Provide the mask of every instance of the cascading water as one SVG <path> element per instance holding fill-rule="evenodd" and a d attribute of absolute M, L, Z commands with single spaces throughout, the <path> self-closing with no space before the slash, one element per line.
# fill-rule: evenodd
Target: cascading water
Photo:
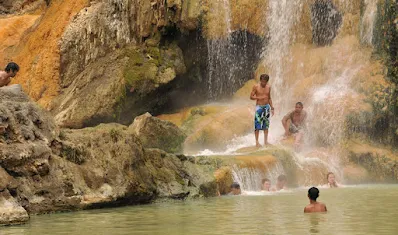
<path fill-rule="evenodd" d="M 267 178 L 272 182 L 276 182 L 278 176 L 285 173 L 282 165 L 279 163 L 271 167 L 264 164 L 264 168 L 268 170 L 264 171 L 261 171 L 257 169 L 249 168 L 242 168 L 236 165 L 232 169 L 232 174 L 234 181 L 240 184 L 242 190 L 247 191 L 261 191 L 262 179 Z"/>
<path fill-rule="evenodd" d="M 364 9 L 363 15 L 361 20 L 360 29 L 361 42 L 368 45 L 372 45 L 373 41 L 373 34 L 374 24 L 376 16 L 377 10 L 377 0 L 364 0 L 363 5 L 364 3 Z"/>
<path fill-rule="evenodd" d="M 342 180 L 344 175 L 341 165 L 341 155 L 344 149 L 341 144 L 344 138 L 345 128 L 344 124 L 347 113 L 357 107 L 357 101 L 361 99 L 353 87 L 353 83 L 362 69 L 370 62 L 370 48 L 363 49 L 360 43 L 372 46 L 374 22 L 376 18 L 377 6 L 377 0 L 364 0 L 361 15 L 358 4 L 347 0 L 332 1 L 278 0 L 269 0 L 266 16 L 263 20 L 263 27 L 267 29 L 267 40 L 263 48 L 261 67 L 270 75 L 270 81 L 272 88 L 272 98 L 276 111 L 276 116 L 272 117 L 269 138 L 270 142 L 281 148 L 285 148 L 279 142 L 284 131 L 280 121 L 285 114 L 294 109 L 294 104 L 299 101 L 304 102 L 304 108 L 308 113 L 308 122 L 309 130 L 306 135 L 304 149 L 299 153 L 292 153 L 291 158 L 301 175 L 299 178 L 302 185 L 310 185 L 318 178 L 322 178 L 324 182 L 327 171 L 332 171 Z M 211 86 L 215 87 L 222 75 L 228 77 L 227 81 L 233 82 L 233 66 L 226 61 L 234 56 L 233 46 L 231 42 L 230 25 L 226 23 L 227 27 L 224 32 L 229 32 L 226 41 L 209 40 L 208 44 L 209 52 L 209 65 L 211 69 Z M 241 183 L 243 188 L 247 190 L 259 190 L 262 177 L 269 177 L 275 180 L 276 176 L 271 176 L 258 169 L 235 167 L 233 171 L 234 180 Z M 230 142 L 226 151 L 221 153 L 202 152 L 201 154 L 214 154 L 218 155 L 235 154 L 237 149 L 253 145 L 254 139 L 254 133 L 245 136 L 241 136 Z M 281 174 L 287 170 L 280 166 L 276 174 Z M 307 38 L 306 40 L 296 40 L 304 34 Z M 224 84 L 220 83 L 219 90 L 225 89 Z M 352 22 L 356 22 L 357 28 L 351 26 Z M 312 38 L 308 36 L 308 31 L 312 33 Z M 226 64 L 220 64 L 223 58 Z M 360 29 L 360 36 L 356 34 Z M 224 4 L 225 8 L 230 4 Z M 226 22 L 232 22 L 229 18 Z"/>
<path fill-rule="evenodd" d="M 299 19 L 302 8 L 302 0 L 271 0 L 269 3 L 269 8 L 265 22 L 267 22 L 269 42 L 265 47 L 264 55 L 266 67 L 270 69 L 270 80 L 274 91 L 272 92 L 274 104 L 278 109 L 279 113 L 287 110 L 281 107 L 286 107 L 289 93 L 286 93 L 284 89 L 286 85 L 284 80 L 285 64 L 284 59 L 288 56 L 291 43 L 294 41 L 293 27 Z"/>
<path fill-rule="evenodd" d="M 216 32 L 209 32 L 207 43 L 207 53 L 208 85 L 209 97 L 214 100 L 218 98 L 223 98 L 223 96 L 230 96 L 249 79 L 254 70 L 255 63 L 257 63 L 260 56 L 260 49 L 256 47 L 261 45 L 261 39 L 245 30 L 241 30 L 233 31 L 231 23 L 231 9 L 229 0 L 217 0 L 211 3 L 211 14 L 220 17 L 216 19 L 222 19 L 222 22 L 210 22 L 214 27 Z"/>

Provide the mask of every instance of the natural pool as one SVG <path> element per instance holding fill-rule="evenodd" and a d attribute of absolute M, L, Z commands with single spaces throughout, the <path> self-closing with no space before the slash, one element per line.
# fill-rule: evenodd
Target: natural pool
<path fill-rule="evenodd" d="M 326 203 L 329 212 L 325 214 L 303 214 L 303 208 L 308 202 L 306 195 L 306 189 L 298 189 L 286 192 L 264 195 L 234 196 L 176 202 L 156 203 L 147 205 L 118 208 L 35 216 L 26 225 L 0 228 L 0 234 L 27 234 L 31 235 L 46 234 L 113 234 L 117 235 L 126 234 L 334 234 L 398 234 L 398 185 L 363 185 L 336 189 L 320 189 L 320 201 Z"/>

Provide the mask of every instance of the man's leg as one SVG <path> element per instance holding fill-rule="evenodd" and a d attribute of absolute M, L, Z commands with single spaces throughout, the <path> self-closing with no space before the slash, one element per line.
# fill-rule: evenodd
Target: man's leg
<path fill-rule="evenodd" d="M 261 145 L 260 145 L 258 140 L 259 138 L 259 130 L 255 130 L 255 135 L 256 143 L 256 147 L 261 147 Z"/>
<path fill-rule="evenodd" d="M 268 145 L 268 129 L 267 129 L 265 130 L 264 131 L 264 145 Z"/>
<path fill-rule="evenodd" d="M 284 140 L 285 139 L 289 136 L 291 135 L 290 131 L 289 131 L 291 123 L 291 120 L 289 119 L 285 122 L 282 121 L 283 126 L 285 130 L 284 136 Z"/>
<path fill-rule="evenodd" d="M 295 134 L 295 145 L 294 143 L 295 150 L 296 152 L 300 152 L 301 151 L 301 147 L 303 135 L 303 131 L 301 130 Z"/>

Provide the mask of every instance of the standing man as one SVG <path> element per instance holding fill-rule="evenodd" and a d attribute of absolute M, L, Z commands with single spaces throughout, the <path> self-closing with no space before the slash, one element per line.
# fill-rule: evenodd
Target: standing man
<path fill-rule="evenodd" d="M 269 84 L 268 85 L 269 77 L 267 74 L 262 74 L 260 77 L 260 83 L 255 85 L 252 90 L 250 97 L 251 100 L 256 100 L 256 104 L 255 119 L 254 121 L 255 125 L 255 130 L 256 146 L 261 147 L 258 140 L 259 136 L 259 131 L 262 130 L 264 131 L 264 144 L 267 145 L 268 143 L 268 131 L 270 124 L 270 118 L 271 114 L 274 115 L 274 108 L 272 103 L 271 94 L 271 88 Z"/>
<path fill-rule="evenodd" d="M 5 71 L 0 71 L 0 87 L 6 86 L 10 83 L 11 79 L 11 78 L 15 77 L 18 71 L 19 71 L 19 67 L 16 63 L 12 62 L 11 62 L 6 66 Z"/>
<path fill-rule="evenodd" d="M 287 137 L 293 134 L 295 137 L 295 147 L 296 151 L 300 150 L 301 141 L 303 137 L 305 127 L 307 115 L 306 111 L 303 110 L 303 105 L 301 102 L 297 102 L 295 106 L 295 110 L 292 111 L 285 115 L 283 119 L 282 120 L 282 124 L 285 130 L 284 138 L 288 138 Z"/>

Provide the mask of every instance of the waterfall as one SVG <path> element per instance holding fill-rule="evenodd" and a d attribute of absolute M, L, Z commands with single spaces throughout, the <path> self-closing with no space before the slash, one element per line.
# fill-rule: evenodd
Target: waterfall
<path fill-rule="evenodd" d="M 209 17 L 209 26 L 207 38 L 207 61 L 208 77 L 207 81 L 210 100 L 214 100 L 222 98 L 226 96 L 230 96 L 248 80 L 250 79 L 258 62 L 261 52 L 260 48 L 256 48 L 261 46 L 261 38 L 249 33 L 246 29 L 233 30 L 232 25 L 231 7 L 229 1 L 231 0 L 216 0 L 211 2 L 211 13 L 212 17 Z"/>
<path fill-rule="evenodd" d="M 369 45 L 372 45 L 373 41 L 373 34 L 374 24 L 376 16 L 377 10 L 377 0 L 364 0 L 364 7 L 365 9 L 363 15 L 361 19 L 360 28 L 360 34 L 362 43 Z"/>
<path fill-rule="evenodd" d="M 282 165 L 279 163 L 269 168 L 265 163 L 262 167 L 266 169 L 265 171 L 258 168 L 252 168 L 246 167 L 242 168 L 236 165 L 235 164 L 232 169 L 233 181 L 239 183 L 243 191 L 260 191 L 262 187 L 262 180 L 267 177 L 272 183 L 274 185 L 276 181 L 278 176 L 285 173 Z"/>
<path fill-rule="evenodd" d="M 330 1 L 318 0 L 313 1 L 297 0 L 269 0 L 266 16 L 262 25 L 267 33 L 265 42 L 262 49 L 260 69 L 269 74 L 272 91 L 272 98 L 276 113 L 271 122 L 269 137 L 270 142 L 280 148 L 285 148 L 281 143 L 281 136 L 284 131 L 280 121 L 284 115 L 293 109 L 296 102 L 303 102 L 308 115 L 309 129 L 305 136 L 305 142 L 303 152 L 290 154 L 297 172 L 297 181 L 302 185 L 325 183 L 325 176 L 328 171 L 334 172 L 340 181 L 344 181 L 342 161 L 345 151 L 343 143 L 346 131 L 346 116 L 353 110 L 359 109 L 363 98 L 358 91 L 358 78 L 367 66 L 372 64 L 371 58 L 373 39 L 377 8 L 377 0 L 362 0 L 363 7 L 360 11 L 359 1 L 354 2 L 347 0 Z M 226 31 L 229 35 L 223 40 L 212 40 L 208 42 L 211 85 L 218 84 L 218 90 L 227 89 L 226 82 L 220 83 L 222 76 L 228 77 L 227 82 L 234 83 L 233 71 L 234 65 L 230 64 L 229 59 L 235 57 L 231 40 L 231 22 L 230 18 L 225 18 Z M 235 166 L 233 170 L 233 176 L 235 181 L 239 182 L 244 190 L 259 190 L 261 179 L 265 177 L 270 178 L 275 182 L 277 175 L 287 171 L 280 165 L 275 168 L 275 174 L 270 167 L 266 170 Z M 236 154 L 236 150 L 244 146 L 252 146 L 254 141 L 254 133 L 244 136 L 239 136 L 230 142 L 234 146 L 229 146 L 225 154 Z M 361 44 L 370 46 L 364 48 Z M 223 4 L 228 8 L 230 4 Z"/>
<path fill-rule="evenodd" d="M 268 28 L 269 29 L 268 34 L 269 41 L 265 47 L 264 55 L 266 67 L 268 67 L 270 71 L 270 81 L 273 87 L 273 95 L 274 105 L 280 109 L 281 112 L 286 110 L 279 108 L 286 106 L 286 96 L 284 80 L 285 64 L 284 60 L 289 54 L 291 44 L 294 40 L 293 28 L 296 22 L 298 21 L 301 14 L 303 4 L 301 0 L 269 0 L 269 9 L 265 21 Z"/>

